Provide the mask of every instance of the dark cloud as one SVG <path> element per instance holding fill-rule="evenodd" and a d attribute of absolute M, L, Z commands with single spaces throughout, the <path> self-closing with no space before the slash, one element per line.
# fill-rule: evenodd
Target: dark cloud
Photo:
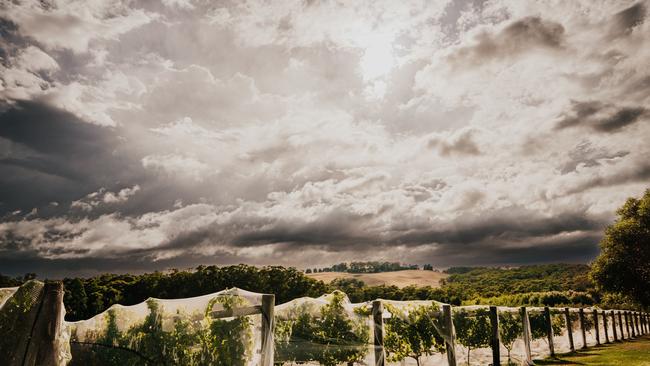
<path fill-rule="evenodd" d="M 517 207 L 505 208 L 487 213 L 464 215 L 455 219 L 453 223 L 440 223 L 429 226 L 436 229 L 420 228 L 394 237 L 392 241 L 399 244 L 408 244 L 413 245 L 431 243 L 437 243 L 444 246 L 449 245 L 457 245 L 461 246 L 482 243 L 524 242 L 533 238 L 538 238 L 576 231 L 590 231 L 602 229 L 606 222 L 607 218 L 599 217 L 591 217 L 584 211 L 566 212 L 547 217 L 542 216 L 537 212 Z"/>
<path fill-rule="evenodd" d="M 68 202 L 94 191 L 103 186 L 108 187 L 133 184 L 135 172 L 141 168 L 139 162 L 128 155 L 122 147 L 125 143 L 120 140 L 114 129 L 102 127 L 87 123 L 70 113 L 37 101 L 19 101 L 0 114 L 0 137 L 10 142 L 10 146 L 0 157 L 0 191 L 2 192 L 0 214 L 19 209 L 28 211 L 35 207 L 47 205 L 51 202 Z"/>
<path fill-rule="evenodd" d="M 599 166 L 604 162 L 609 162 L 626 156 L 631 152 L 627 151 L 610 152 L 603 148 L 593 147 L 589 141 L 583 141 L 568 152 L 568 159 L 560 168 L 560 173 L 565 174 L 575 171 L 578 166 L 582 165 L 585 167 L 592 167 Z"/>
<path fill-rule="evenodd" d="M 597 101 L 589 101 L 585 102 L 571 101 L 571 111 L 567 112 L 560 116 L 560 120 L 556 125 L 555 129 L 564 129 L 570 127 L 582 126 L 589 127 L 598 132 L 616 132 L 627 126 L 636 122 L 647 116 L 648 110 L 644 107 L 618 107 L 612 104 L 604 103 Z"/>
<path fill-rule="evenodd" d="M 640 2 L 614 15 L 611 21 L 610 36 L 612 38 L 617 38 L 621 36 L 627 35 L 632 32 L 634 28 L 642 24 L 645 19 L 647 10 L 646 5 Z"/>
<path fill-rule="evenodd" d="M 544 20 L 539 17 L 527 17 L 513 22 L 496 35 L 485 33 L 480 34 L 476 39 L 476 43 L 472 46 L 461 48 L 450 56 L 452 62 L 464 64 L 468 63 L 473 64 L 479 64 L 488 60 L 514 56 L 518 55 L 526 51 L 537 48 L 554 49 L 562 49 L 564 42 L 564 28 L 561 24 Z"/>
<path fill-rule="evenodd" d="M 650 181 L 650 161 L 644 161 L 631 163 L 631 165 L 615 172 L 600 174 L 587 178 L 573 185 L 574 186 L 565 193 L 569 195 L 584 192 L 585 190 L 602 187 L 608 187 L 631 183 Z"/>
<path fill-rule="evenodd" d="M 439 246 L 429 255 L 421 259 L 426 263 L 442 266 L 464 265 L 468 263 L 475 265 L 499 265 L 553 263 L 584 263 L 593 260 L 599 253 L 599 243 L 603 234 L 590 232 L 564 238 L 559 238 L 552 240 L 537 240 L 533 239 L 520 246 L 494 244 L 490 243 L 472 244 L 465 246 Z"/>

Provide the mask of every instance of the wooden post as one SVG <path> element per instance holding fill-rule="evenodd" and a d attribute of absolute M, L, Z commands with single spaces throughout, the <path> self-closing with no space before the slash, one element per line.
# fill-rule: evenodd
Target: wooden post
<path fill-rule="evenodd" d="M 597 345 L 600 345 L 600 334 L 598 318 L 598 313 L 597 309 L 593 309 L 592 311 L 594 320 L 595 327 L 595 331 L 596 341 Z"/>
<path fill-rule="evenodd" d="M 580 325 L 582 337 L 582 345 L 583 343 L 582 349 L 587 348 L 586 334 L 585 325 L 584 311 L 581 307 L 579 310 L 579 315 Z"/>
<path fill-rule="evenodd" d="M 43 300 L 32 331 L 32 335 L 25 354 L 23 365 L 28 366 L 36 365 L 41 366 L 58 366 L 59 347 L 57 338 L 63 324 L 63 283 L 59 281 L 45 284 L 43 290 Z"/>
<path fill-rule="evenodd" d="M 522 321 L 523 329 L 523 338 L 525 349 L 525 365 L 533 365 L 530 344 L 531 339 L 530 324 L 526 307 L 520 307 Z"/>
<path fill-rule="evenodd" d="M 443 319 L 444 327 L 447 333 L 446 352 L 449 366 L 456 366 L 455 336 L 455 329 L 454 331 L 452 312 L 451 305 L 445 304 L 443 307 Z"/>
<path fill-rule="evenodd" d="M 616 326 L 616 318 L 615 311 L 610 311 L 610 312 L 612 320 L 612 327 L 614 342 L 618 341 L 617 331 Z"/>
<path fill-rule="evenodd" d="M 565 315 L 565 321 L 567 325 L 567 333 L 570 347 L 570 351 L 573 352 L 575 351 L 574 339 L 573 338 L 572 323 L 569 308 L 565 307 L 564 311 Z"/>
<path fill-rule="evenodd" d="M 489 311 L 490 318 L 492 330 L 491 340 L 492 356 L 493 360 L 492 365 L 495 366 L 500 366 L 500 340 L 499 327 L 498 310 L 496 306 L 490 306 Z"/>
<path fill-rule="evenodd" d="M 636 328 L 637 334 L 637 335 L 641 335 L 642 334 L 639 326 L 639 321 L 638 312 L 634 312 L 634 323 Z"/>
<path fill-rule="evenodd" d="M 550 309 L 549 307 L 544 307 L 544 310 L 546 322 L 546 327 L 548 343 L 550 353 L 551 357 L 554 357 L 555 355 L 553 339 L 553 334 L 552 319 Z"/>
<path fill-rule="evenodd" d="M 609 343 L 609 340 L 607 316 L 606 312 L 603 309 L 602 315 L 604 331 L 605 343 Z"/>
<path fill-rule="evenodd" d="M 634 337 L 633 327 L 631 330 L 629 316 L 629 312 L 627 311 L 624 313 L 625 317 L 626 328 L 628 335 L 628 339 L 629 339 Z"/>
<path fill-rule="evenodd" d="M 619 309 L 618 314 L 619 328 L 621 337 L 621 341 L 623 341 L 625 338 L 623 323 L 623 320 L 622 313 Z"/>
<path fill-rule="evenodd" d="M 271 294 L 264 294 L 262 297 L 261 313 L 262 317 L 262 325 L 261 334 L 262 338 L 261 355 L 261 366 L 274 366 L 274 332 L 275 322 L 274 317 L 275 295 Z"/>
<path fill-rule="evenodd" d="M 380 300 L 376 300 L 372 302 L 373 331 L 374 349 L 374 353 L 375 361 L 374 365 L 379 366 L 384 366 L 385 362 L 384 340 L 383 317 L 383 306 Z"/>

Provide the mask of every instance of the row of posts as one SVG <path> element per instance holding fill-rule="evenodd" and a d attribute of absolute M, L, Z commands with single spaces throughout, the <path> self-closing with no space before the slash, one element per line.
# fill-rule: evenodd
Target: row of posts
<path fill-rule="evenodd" d="M 650 314 L 641 312 L 610 310 L 601 310 L 593 309 L 592 313 L 597 346 L 601 344 L 599 318 L 602 318 L 604 333 L 604 343 L 610 343 L 608 324 L 608 317 L 611 317 L 613 341 L 621 341 L 650 333 Z M 383 319 L 383 307 L 380 299 L 372 302 L 375 361 L 375 366 L 385 366 Z M 451 305 L 444 304 L 442 310 L 442 327 L 445 334 L 446 352 L 449 366 L 456 366 L 455 332 L 453 322 Z M 489 313 L 492 331 L 491 333 L 492 365 L 496 366 L 501 364 L 499 323 L 498 310 L 496 306 L 489 306 Z M 520 311 L 523 329 L 523 339 L 525 351 L 525 364 L 533 365 L 530 342 L 531 342 L 531 331 L 527 308 L 521 306 Z M 551 309 L 545 306 L 544 310 L 547 338 L 550 355 L 555 356 Z M 571 352 L 575 352 L 576 346 L 573 337 L 571 313 L 569 308 L 564 308 L 563 312 L 567 329 L 567 335 Z M 582 339 L 582 348 L 587 348 L 585 317 L 584 309 L 580 308 L 578 312 Z"/>

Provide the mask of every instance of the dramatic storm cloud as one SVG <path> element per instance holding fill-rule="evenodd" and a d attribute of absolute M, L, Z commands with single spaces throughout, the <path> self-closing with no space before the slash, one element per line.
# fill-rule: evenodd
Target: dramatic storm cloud
<path fill-rule="evenodd" d="M 597 244 L 617 207 L 629 196 L 638 196 L 650 183 L 650 26 L 647 1 L 381 1 L 344 3 L 324 1 L 52 1 L 20 0 L 0 4 L 0 273 L 36 272 L 53 275 L 110 271 L 137 271 L 208 264 L 253 263 L 309 267 L 350 260 L 394 260 L 438 266 L 529 263 L 559 261 L 587 262 L 597 254 Z"/>

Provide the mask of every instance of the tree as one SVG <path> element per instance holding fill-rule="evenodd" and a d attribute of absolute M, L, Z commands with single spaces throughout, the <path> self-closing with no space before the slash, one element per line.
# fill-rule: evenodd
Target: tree
<path fill-rule="evenodd" d="M 430 264 L 426 264 L 423 266 L 423 270 L 426 270 L 433 271 L 433 266 Z"/>
<path fill-rule="evenodd" d="M 470 365 L 470 354 L 471 350 L 490 346 L 491 334 L 491 325 L 489 318 L 488 310 L 484 309 L 477 309 L 473 314 L 465 310 L 461 310 L 453 314 L 453 320 L 457 335 L 458 342 L 468 348 L 467 359 L 467 364 Z"/>
<path fill-rule="evenodd" d="M 438 308 L 433 306 L 417 306 L 405 310 L 401 310 L 386 303 L 386 309 L 393 315 L 384 321 L 385 331 L 384 345 L 387 353 L 387 361 L 392 362 L 404 360 L 407 357 L 413 358 L 418 366 L 420 366 L 420 357 L 437 353 L 445 352 L 445 343 L 435 326 L 436 313 L 439 312 Z"/>
<path fill-rule="evenodd" d="M 508 360 L 510 364 L 511 357 L 511 353 L 514 343 L 523 333 L 523 326 L 521 317 L 517 314 L 512 312 L 501 312 L 499 315 L 499 328 L 500 338 L 502 343 L 507 350 Z"/>
<path fill-rule="evenodd" d="M 648 189 L 640 199 L 629 198 L 624 205 L 617 210 L 618 219 L 606 229 L 605 236 L 600 243 L 601 253 L 592 265 L 591 277 L 601 291 L 622 294 L 629 297 L 645 307 L 650 306 L 650 257 L 650 189 Z"/>

